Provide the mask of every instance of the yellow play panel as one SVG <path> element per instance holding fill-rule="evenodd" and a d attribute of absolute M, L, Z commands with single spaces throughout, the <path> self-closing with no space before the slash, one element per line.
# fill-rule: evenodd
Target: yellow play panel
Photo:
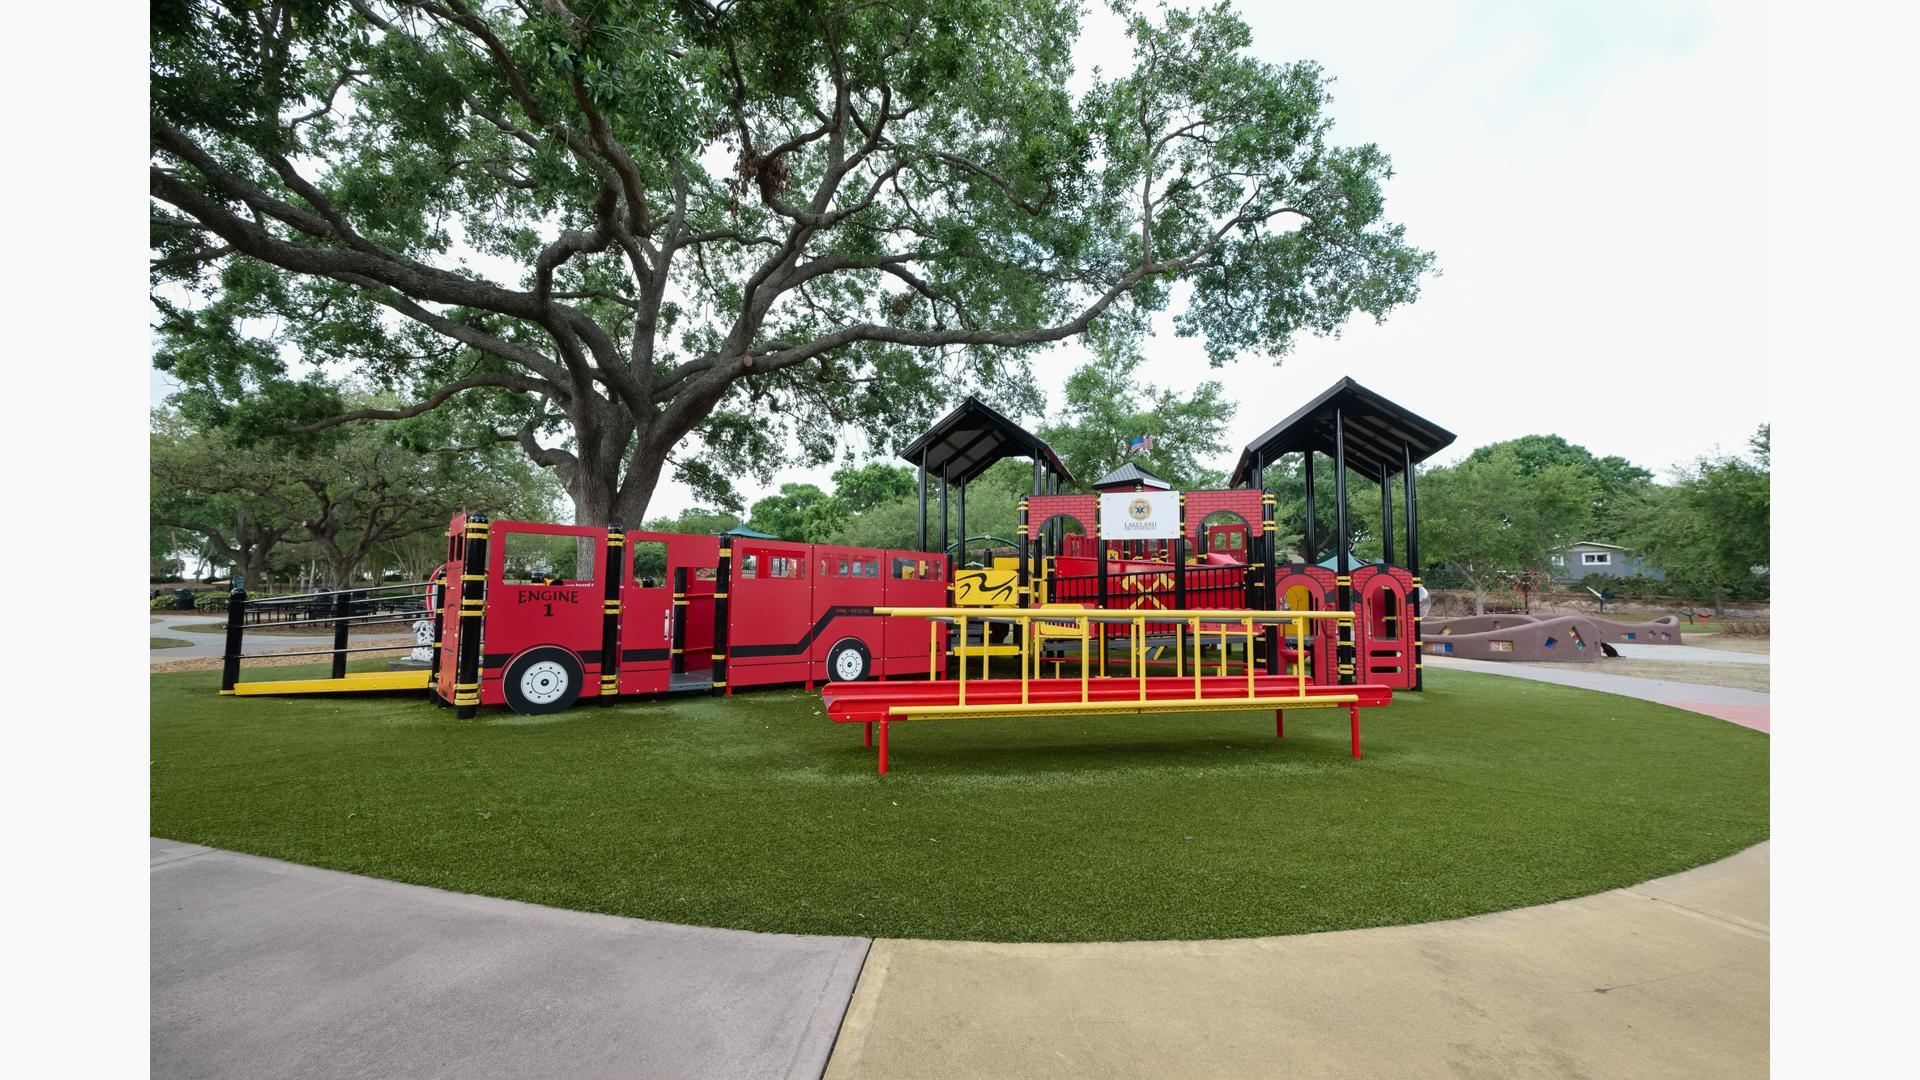
<path fill-rule="evenodd" d="M 410 670 L 350 673 L 339 679 L 329 678 L 236 683 L 230 693 L 242 696 L 317 693 L 423 690 L 429 688 L 431 672 L 425 668 Z"/>

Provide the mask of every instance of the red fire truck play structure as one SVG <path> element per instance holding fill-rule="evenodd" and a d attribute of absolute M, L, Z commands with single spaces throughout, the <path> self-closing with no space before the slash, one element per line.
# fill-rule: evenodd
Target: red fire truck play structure
<path fill-rule="evenodd" d="M 928 626 L 875 617 L 875 606 L 940 604 L 946 597 L 946 559 L 928 554 L 749 539 L 455 518 L 449 537 L 448 580 L 461 582 L 460 603 L 444 605 L 431 680 L 437 696 L 470 714 L 474 706 L 504 704 L 527 715 L 560 711 L 582 698 L 886 677 L 929 673 Z"/>
<path fill-rule="evenodd" d="M 318 599 L 331 617 L 312 617 L 313 596 L 249 600 L 237 590 L 230 605 L 225 691 L 241 695 L 424 688 L 470 717 L 477 706 L 503 704 L 524 715 L 558 712 L 582 699 L 756 686 L 928 674 L 933 663 L 927 621 L 877 618 L 873 608 L 885 605 L 940 605 L 947 600 L 947 560 L 927 553 L 805 544 L 773 540 L 503 521 L 476 515 L 456 515 L 449 528 L 447 562 L 435 582 L 330 593 Z M 261 618 L 292 604 L 306 616 L 299 621 L 334 624 L 336 641 L 332 678 L 250 683 L 239 681 L 244 627 L 274 620 Z M 433 610 L 431 660 L 426 668 L 372 673 L 345 672 L 349 624 L 396 617 L 375 608 L 395 596 L 413 598 L 412 611 Z"/>
<path fill-rule="evenodd" d="M 1421 682 L 1414 466 L 1453 441 L 1454 436 L 1345 378 L 1247 446 L 1233 474 L 1235 490 L 1177 492 L 1131 463 L 1093 485 L 1099 494 L 1064 494 L 1072 478 L 1050 446 L 971 397 L 903 452 L 920 470 L 920 550 L 875 550 L 762 539 L 454 518 L 441 581 L 253 601 L 237 590 L 230 607 L 223 692 L 241 694 L 423 688 L 469 717 L 478 706 L 504 704 L 521 713 L 554 713 L 582 699 L 781 684 L 940 677 L 950 657 L 1011 655 L 975 620 L 978 641 L 941 632 L 956 619 L 876 614 L 876 609 L 1027 608 L 1062 605 L 1083 610 L 1252 613 L 1238 665 L 1249 678 L 1301 674 L 1314 685 L 1418 690 Z M 1033 458 L 1034 494 L 1022 499 L 1016 570 L 950 568 L 946 533 L 948 490 L 958 488 L 960 534 L 965 533 L 966 484 L 1009 456 Z M 1331 569 L 1307 561 L 1281 562 L 1275 544 L 1274 500 L 1262 485 L 1262 469 L 1292 452 L 1305 455 L 1306 553 L 1317 554 L 1313 456 L 1334 459 L 1336 525 Z M 245 626 L 273 620 L 276 613 L 335 627 L 332 678 L 247 684 L 239 679 Z M 349 624 L 394 619 L 393 594 L 410 588 L 414 612 L 433 611 L 430 661 L 420 670 L 348 674 Z M 1385 531 L 1383 557 L 1374 565 L 1350 565 L 1346 477 L 1351 470 L 1380 484 Z M 1020 617 L 999 622 L 1019 628 L 1023 664 L 1071 649 L 1099 657 L 1100 677 L 1119 621 L 1080 620 L 1085 644 Z M 1177 666 L 1199 657 L 1199 621 L 1175 619 L 1163 626 L 1131 615 L 1135 666 L 1148 668 L 1150 636 L 1170 636 Z M 1145 539 L 1126 539 L 1127 525 L 1101 521 L 1102 499 L 1151 525 L 1150 503 L 1175 520 Z M 1394 477 L 1404 487 L 1405 566 L 1394 566 Z M 938 478 L 939 546 L 928 543 L 928 484 Z M 1353 614 L 1295 622 L 1274 616 L 1296 612 Z M 1232 644 L 1223 640 L 1218 651 L 1223 675 Z"/>

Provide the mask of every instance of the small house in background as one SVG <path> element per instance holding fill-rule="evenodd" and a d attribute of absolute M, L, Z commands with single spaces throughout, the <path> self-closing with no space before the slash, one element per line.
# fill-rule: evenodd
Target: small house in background
<path fill-rule="evenodd" d="M 1642 576 L 1664 581 L 1664 572 L 1648 567 L 1630 555 L 1628 549 L 1621 546 L 1589 541 L 1581 541 L 1553 553 L 1551 559 L 1553 579 L 1558 582 L 1571 583 L 1592 575 L 1622 578 Z"/>

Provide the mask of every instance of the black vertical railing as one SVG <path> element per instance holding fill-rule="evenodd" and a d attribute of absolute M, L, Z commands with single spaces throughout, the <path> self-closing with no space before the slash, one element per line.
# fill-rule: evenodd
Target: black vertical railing
<path fill-rule="evenodd" d="M 331 677 L 335 679 L 345 679 L 347 662 L 353 601 L 353 592 L 343 589 L 335 594 L 334 605 L 334 629 Z"/>
<path fill-rule="evenodd" d="M 625 572 L 625 556 L 626 543 L 624 527 L 618 524 L 608 524 L 605 561 L 606 579 L 603 602 L 603 620 L 601 642 L 599 699 L 601 704 L 609 704 L 619 691 L 618 685 L 621 666 L 620 627 L 623 605 L 622 601 Z"/>
<path fill-rule="evenodd" d="M 480 699 L 480 662 L 488 571 L 489 525 L 485 516 L 476 514 L 468 517 L 465 529 L 466 540 L 461 587 L 458 652 L 456 659 L 454 702 L 457 716 L 462 719 L 475 717 Z"/>
<path fill-rule="evenodd" d="M 732 566 L 731 538 L 722 537 L 719 551 L 715 583 L 712 678 L 714 690 L 727 690 L 727 658 Z"/>
<path fill-rule="evenodd" d="M 238 680 L 243 649 L 246 602 L 246 591 L 242 588 L 233 588 L 229 598 L 221 691 L 231 692 Z"/>
<path fill-rule="evenodd" d="M 672 623 L 670 649 L 670 673 L 679 674 L 685 672 L 685 653 L 687 633 L 688 589 L 688 569 L 683 566 L 673 568 Z"/>

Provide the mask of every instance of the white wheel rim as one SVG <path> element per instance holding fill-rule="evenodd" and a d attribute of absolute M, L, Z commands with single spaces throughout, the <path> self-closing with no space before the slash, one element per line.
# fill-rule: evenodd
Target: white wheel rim
<path fill-rule="evenodd" d="M 835 659 L 835 669 L 836 673 L 842 681 L 855 681 L 863 674 L 864 663 L 858 651 L 852 648 L 848 648 L 841 651 Z"/>
<path fill-rule="evenodd" d="M 538 705 L 549 704 L 562 698 L 570 685 L 569 674 L 563 666 L 553 661 L 542 661 L 529 666 L 520 678 L 520 692 L 528 702 Z"/>

